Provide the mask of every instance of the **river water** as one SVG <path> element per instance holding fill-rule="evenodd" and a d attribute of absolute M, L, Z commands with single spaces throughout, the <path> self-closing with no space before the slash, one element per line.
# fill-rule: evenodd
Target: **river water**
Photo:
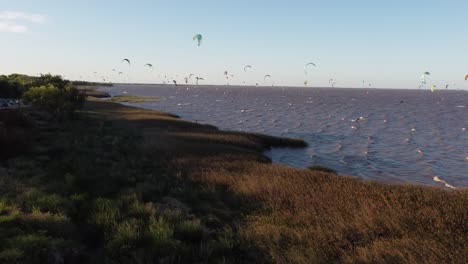
<path fill-rule="evenodd" d="M 275 162 L 301 168 L 314 165 L 320 165 L 332 168 L 343 174 L 351 175 L 388 182 L 408 182 L 434 185 L 433 177 L 437 176 L 457 187 L 468 187 L 468 91 L 437 90 L 434 94 L 427 90 L 309 88 L 197 86 L 143 85 L 116 85 L 102 90 L 114 95 L 126 93 L 136 95 L 161 96 L 157 102 L 134 104 L 141 107 L 161 110 L 177 114 L 183 118 L 214 125 L 222 129 L 264 133 L 272 135 L 301 138 L 307 141 L 309 145 L 306 149 L 275 149 L 267 153 Z"/>

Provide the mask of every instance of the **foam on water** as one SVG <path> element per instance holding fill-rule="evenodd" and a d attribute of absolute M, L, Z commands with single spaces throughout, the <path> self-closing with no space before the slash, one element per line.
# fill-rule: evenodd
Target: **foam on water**
<path fill-rule="evenodd" d="M 303 138 L 310 144 L 307 149 L 276 149 L 269 152 L 274 162 L 281 163 L 296 167 L 319 165 L 330 167 L 341 173 L 392 182 L 410 182 L 426 184 L 438 184 L 433 179 L 439 177 L 458 187 L 468 187 L 468 108 L 468 92 L 460 91 L 440 91 L 433 93 L 421 90 L 406 90 L 314 88 L 293 88 L 213 86 L 192 86 L 188 89 L 166 85 L 116 85 L 111 88 L 102 89 L 112 94 L 120 94 L 124 91 L 134 95 L 158 96 L 162 98 L 156 102 L 135 104 L 142 107 L 156 109 L 177 114 L 184 118 L 214 125 L 222 129 L 267 133 L 272 135 Z"/>

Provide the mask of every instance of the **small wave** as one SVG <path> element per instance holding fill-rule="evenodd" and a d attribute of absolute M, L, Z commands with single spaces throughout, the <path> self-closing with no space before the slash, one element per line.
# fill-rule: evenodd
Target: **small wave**
<path fill-rule="evenodd" d="M 294 129 L 295 129 L 299 128 L 303 126 L 303 124 L 301 121 L 299 124 L 294 127 Z"/>
<path fill-rule="evenodd" d="M 179 103 L 176 105 L 181 106 L 188 106 L 192 104 L 190 103 Z"/>
<path fill-rule="evenodd" d="M 441 179 L 437 176 L 434 176 L 433 179 L 435 182 L 439 182 L 444 184 L 446 188 L 447 187 L 452 189 L 456 189 L 456 187 L 453 187 L 455 186 L 449 184 L 445 181 Z"/>

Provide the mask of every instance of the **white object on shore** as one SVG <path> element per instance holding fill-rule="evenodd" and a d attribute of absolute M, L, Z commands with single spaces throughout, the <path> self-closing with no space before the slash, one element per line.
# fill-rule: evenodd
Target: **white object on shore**
<path fill-rule="evenodd" d="M 434 176 L 433 180 L 437 182 L 441 182 L 441 183 L 445 184 L 445 186 L 452 189 L 456 189 L 457 188 L 453 186 L 442 180 L 437 176 Z"/>

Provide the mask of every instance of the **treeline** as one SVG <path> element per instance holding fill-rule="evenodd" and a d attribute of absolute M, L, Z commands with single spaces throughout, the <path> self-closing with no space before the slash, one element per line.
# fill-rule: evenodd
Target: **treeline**
<path fill-rule="evenodd" d="M 62 84 L 70 84 L 74 86 L 112 86 L 112 84 L 108 83 L 91 82 L 81 81 L 70 81 L 64 80 L 61 76 L 57 75 L 45 74 L 38 77 L 21 74 L 13 74 L 9 75 L 0 75 L 0 98 L 7 98 L 20 99 L 24 93 L 30 88 L 48 84 L 52 84 L 60 86 L 65 86 Z"/>
<path fill-rule="evenodd" d="M 21 98 L 22 94 L 27 90 L 29 85 L 33 84 L 33 77 L 17 74 L 13 74 L 8 76 L 0 75 L 0 98 L 17 98 L 15 99 Z"/>
<path fill-rule="evenodd" d="M 84 91 L 76 88 L 80 86 L 110 85 L 106 84 L 83 82 L 72 82 L 64 79 L 58 75 L 47 74 L 36 77 L 18 74 L 7 75 L 9 76 L 0 75 L 0 98 L 22 99 L 23 103 L 43 111 L 49 113 L 53 119 L 62 120 L 73 116 L 76 110 L 82 108 L 85 98 Z"/>

